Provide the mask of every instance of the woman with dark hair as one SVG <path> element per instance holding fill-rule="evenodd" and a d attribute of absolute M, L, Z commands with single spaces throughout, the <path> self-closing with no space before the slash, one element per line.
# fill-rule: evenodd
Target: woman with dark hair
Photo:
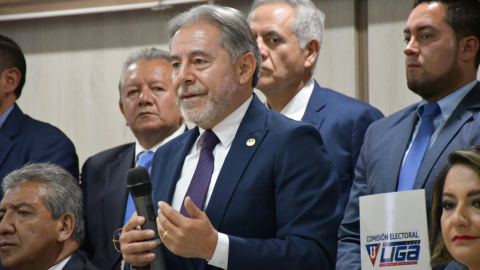
<path fill-rule="evenodd" d="M 450 263 L 453 259 L 465 265 L 471 270 L 480 269 L 480 144 L 469 149 L 456 151 L 449 155 L 448 163 L 444 167 L 438 176 L 433 191 L 432 218 L 433 232 L 430 244 L 432 257 L 431 262 L 432 267 L 437 269 Z"/>

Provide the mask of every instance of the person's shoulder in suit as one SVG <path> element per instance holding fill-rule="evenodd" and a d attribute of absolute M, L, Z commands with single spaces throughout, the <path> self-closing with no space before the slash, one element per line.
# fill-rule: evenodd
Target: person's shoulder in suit
<path fill-rule="evenodd" d="M 129 148 L 134 147 L 135 143 L 129 143 L 111 148 L 98 153 L 88 158 L 84 163 L 82 167 L 82 176 L 84 170 L 105 170 L 107 165 L 113 160 L 118 158 L 118 156 Z"/>
<path fill-rule="evenodd" d="M 79 168 L 78 159 L 74 145 L 70 139 L 59 129 L 52 125 L 35 119 L 25 114 L 17 107 L 21 113 L 17 116 L 22 119 L 18 124 L 20 124 L 18 135 L 13 139 L 18 143 L 19 149 L 22 153 L 28 153 L 29 157 L 23 157 L 30 162 L 48 162 L 57 164 L 69 171 L 76 179 L 79 179 Z M 4 124 L 5 126 L 8 118 Z"/>
<path fill-rule="evenodd" d="M 100 270 L 100 269 L 93 265 L 85 256 L 78 252 L 74 252 L 71 257 L 67 263 L 64 267 L 63 270 Z"/>
<path fill-rule="evenodd" d="M 355 119 L 359 118 L 363 118 L 368 119 L 374 121 L 384 117 L 381 111 L 369 104 L 357 99 L 348 96 L 333 90 L 329 88 L 326 88 L 319 86 L 319 90 L 325 92 L 326 96 L 327 103 L 331 109 L 337 111 L 341 117 Z"/>
<path fill-rule="evenodd" d="M 375 133 L 378 128 L 380 130 L 377 132 L 383 132 L 383 130 L 394 128 L 400 122 L 411 115 L 411 114 L 415 112 L 418 106 L 418 102 L 407 107 L 388 116 L 378 120 L 371 124 L 372 125 L 368 128 L 370 129 L 370 134 Z"/>

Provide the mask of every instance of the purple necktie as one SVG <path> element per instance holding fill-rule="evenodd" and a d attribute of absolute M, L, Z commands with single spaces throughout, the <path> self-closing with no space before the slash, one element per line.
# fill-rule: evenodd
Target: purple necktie
<path fill-rule="evenodd" d="M 186 194 L 185 197 L 190 196 L 194 204 L 201 210 L 205 199 L 206 193 L 208 189 L 212 175 L 214 167 L 214 157 L 212 152 L 215 147 L 219 142 L 218 138 L 213 131 L 209 130 L 205 130 L 203 134 L 203 139 L 201 151 L 198 163 L 191 181 Z M 183 203 L 180 211 L 185 217 L 190 217 L 185 208 Z"/>

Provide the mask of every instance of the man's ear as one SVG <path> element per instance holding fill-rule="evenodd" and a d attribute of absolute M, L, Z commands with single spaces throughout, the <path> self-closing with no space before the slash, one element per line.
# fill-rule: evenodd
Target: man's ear
<path fill-rule="evenodd" d="M 4 77 L 4 85 L 3 89 L 5 94 L 13 93 L 16 88 L 17 88 L 19 84 L 21 79 L 21 75 L 20 71 L 16 68 L 11 68 L 4 70 L 4 72 L 0 75 Z"/>
<path fill-rule="evenodd" d="M 56 221 L 58 221 L 59 231 L 58 238 L 58 242 L 64 242 L 69 239 L 72 235 L 74 230 L 75 224 L 75 218 L 73 214 L 68 213 L 63 215 Z"/>
<path fill-rule="evenodd" d="M 315 62 L 315 61 L 318 56 L 320 48 L 320 42 L 316 39 L 311 39 L 309 43 L 307 43 L 304 49 L 303 48 L 306 58 L 304 66 L 306 68 L 311 68 Z"/>
<path fill-rule="evenodd" d="M 478 38 L 474 36 L 469 36 L 464 38 L 459 41 L 460 56 L 460 60 L 463 62 L 475 61 L 475 58 L 480 46 Z"/>
<path fill-rule="evenodd" d="M 123 115 L 124 113 L 124 111 L 123 102 L 119 101 L 119 106 L 120 110 L 122 113 Z"/>
<path fill-rule="evenodd" d="M 236 61 L 237 70 L 238 72 L 239 82 L 242 86 L 243 85 L 250 82 L 253 77 L 256 67 L 256 60 L 254 54 L 250 52 L 248 52 L 238 57 Z"/>

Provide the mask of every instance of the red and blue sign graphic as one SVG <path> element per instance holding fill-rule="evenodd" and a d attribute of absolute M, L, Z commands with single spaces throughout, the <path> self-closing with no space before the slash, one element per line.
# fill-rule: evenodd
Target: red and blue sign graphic
<path fill-rule="evenodd" d="M 420 240 L 415 240 L 413 241 L 382 242 L 382 244 L 371 244 L 366 245 L 367 250 L 368 254 L 373 266 L 375 266 L 375 264 L 379 249 L 380 245 L 381 245 L 381 253 L 380 258 L 379 267 L 398 266 L 403 265 L 413 265 L 418 264 L 419 257 L 420 253 Z"/>

